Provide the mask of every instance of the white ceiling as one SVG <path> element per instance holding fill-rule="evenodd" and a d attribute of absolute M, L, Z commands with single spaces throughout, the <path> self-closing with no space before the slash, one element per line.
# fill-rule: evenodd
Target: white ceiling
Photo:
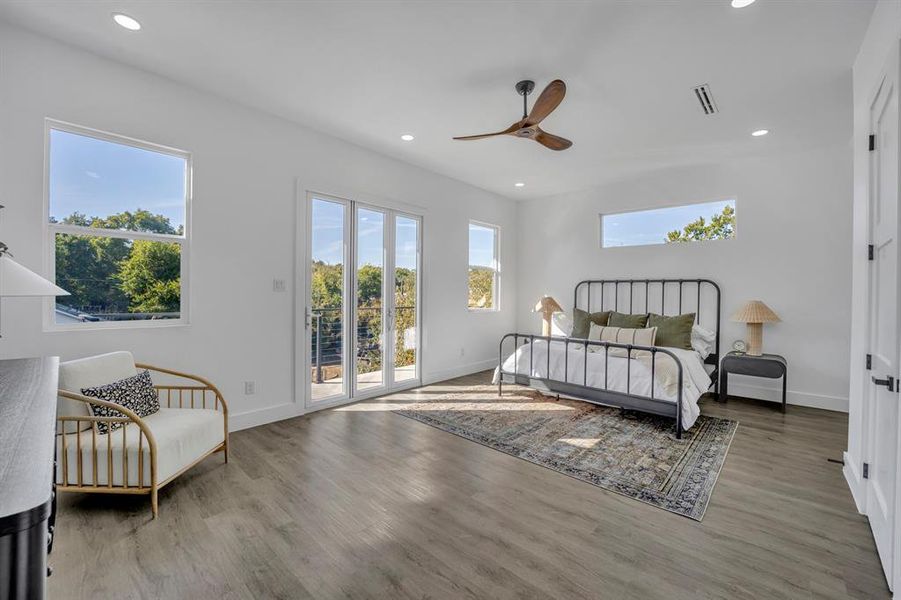
<path fill-rule="evenodd" d="M 732 9 L 728 0 L 616 2 L 449 2 L 127 1 L 1 1 L 0 18 L 103 55 L 239 101 L 397 158 L 513 198 L 530 198 L 585 188 L 625 175 L 674 165 L 709 163 L 731 157 L 767 154 L 847 141 L 851 132 L 850 69 L 873 8 L 874 0 L 760 0 L 746 9 Z M 502 130 L 521 116 L 521 100 L 513 89 L 516 80 L 534 78 L 538 91 L 555 77 L 567 81 L 567 98 L 541 127 L 575 142 L 570 150 L 555 153 L 531 141 L 507 137 L 468 142 L 451 141 L 452 136 Z M 721 113 L 705 117 L 690 88 L 709 82 Z M 144 25 L 140 32 L 127 32 L 111 22 L 114 10 L 133 15 Z M 748 134 L 759 127 L 771 129 L 771 135 L 754 139 Z M 408 131 L 417 137 L 413 143 L 401 142 L 399 135 Z M 513 188 L 515 181 L 526 181 L 526 188 Z"/>

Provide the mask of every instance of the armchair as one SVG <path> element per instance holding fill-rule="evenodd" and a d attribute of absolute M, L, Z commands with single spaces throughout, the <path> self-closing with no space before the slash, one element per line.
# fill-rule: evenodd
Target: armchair
<path fill-rule="evenodd" d="M 135 362 L 130 352 L 114 352 L 107 354 L 61 363 L 59 370 L 56 488 L 58 492 L 150 494 L 153 518 L 158 517 L 158 490 L 211 454 L 222 451 L 226 463 L 228 459 L 228 407 L 218 389 L 204 378 L 174 370 Z M 80 394 L 83 388 L 111 383 L 137 374 L 139 369 L 146 369 L 182 383 L 155 384 L 161 407 L 157 413 L 141 418 L 125 407 Z M 92 415 L 89 405 L 110 407 L 125 415 L 120 417 L 100 417 Z M 124 424 L 104 435 L 98 432 L 98 422 Z"/>

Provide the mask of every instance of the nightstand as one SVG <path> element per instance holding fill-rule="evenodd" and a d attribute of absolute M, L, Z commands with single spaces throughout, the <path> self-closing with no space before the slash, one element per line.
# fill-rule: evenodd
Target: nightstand
<path fill-rule="evenodd" d="M 768 378 L 782 378 L 782 413 L 786 411 L 787 363 L 784 357 L 773 354 L 763 354 L 759 357 L 732 351 L 722 358 L 720 371 L 721 383 L 720 393 L 723 401 L 728 400 L 728 374 L 736 374 Z"/>

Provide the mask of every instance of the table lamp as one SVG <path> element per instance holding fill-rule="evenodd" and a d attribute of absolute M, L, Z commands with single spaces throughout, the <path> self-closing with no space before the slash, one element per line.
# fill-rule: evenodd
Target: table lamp
<path fill-rule="evenodd" d="M 563 312 L 563 308 L 559 305 L 555 299 L 550 296 L 544 295 L 535 306 L 534 312 L 541 312 L 543 320 L 542 333 L 543 336 L 550 336 L 552 330 L 551 325 L 552 315 L 557 312 Z"/>
<path fill-rule="evenodd" d="M 13 260 L 6 244 L 0 241 L 0 301 L 5 297 L 51 297 L 71 294 Z M 0 204 L 0 209 L 4 208 Z"/>
<path fill-rule="evenodd" d="M 782 320 L 764 302 L 757 300 L 753 300 L 748 302 L 732 315 L 731 320 L 737 322 L 743 322 L 747 324 L 747 329 L 748 345 L 747 354 L 753 356 L 760 356 L 762 344 L 762 324 L 770 322 L 778 322 Z"/>

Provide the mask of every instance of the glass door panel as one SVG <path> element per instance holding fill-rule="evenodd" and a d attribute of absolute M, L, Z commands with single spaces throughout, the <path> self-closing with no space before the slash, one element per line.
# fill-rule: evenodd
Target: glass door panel
<path fill-rule="evenodd" d="M 385 386 L 384 369 L 385 348 L 384 344 L 385 304 L 384 300 L 385 274 L 385 232 L 386 216 L 384 212 L 358 206 L 356 213 L 355 229 L 356 267 L 355 275 L 356 283 L 356 316 L 355 389 L 361 392 Z"/>
<path fill-rule="evenodd" d="M 346 203 L 313 197 L 310 203 L 310 224 L 311 256 L 310 271 L 311 308 L 308 314 L 308 323 L 310 334 L 311 400 L 316 402 L 348 395 L 347 378 L 345 372 L 347 363 L 346 356 L 347 276 L 346 272 L 347 254 L 346 224 L 348 207 Z"/>
<path fill-rule="evenodd" d="M 395 218 L 394 253 L 394 300 L 392 325 L 394 342 L 393 381 L 399 384 L 418 379 L 418 333 L 419 255 L 419 219 L 398 215 Z"/>

